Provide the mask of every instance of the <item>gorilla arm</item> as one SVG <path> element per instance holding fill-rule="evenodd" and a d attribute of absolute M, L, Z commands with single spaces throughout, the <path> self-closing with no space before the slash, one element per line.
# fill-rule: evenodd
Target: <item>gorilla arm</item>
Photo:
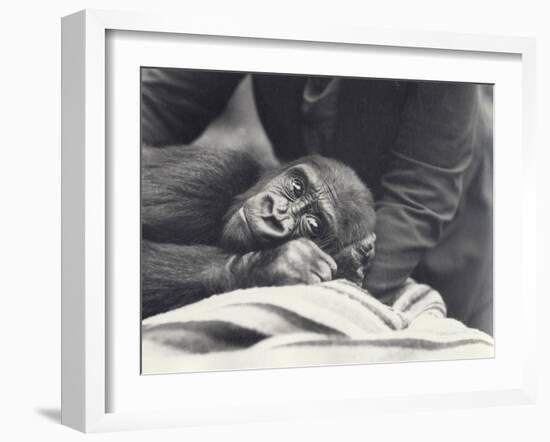
<path fill-rule="evenodd" d="M 246 287 L 300 284 L 311 284 L 331 280 L 337 269 L 335 261 L 314 243 L 306 238 L 301 238 L 289 241 L 275 248 L 246 253 L 242 255 L 232 254 L 214 246 L 196 245 L 191 246 L 155 243 L 148 241 L 142 241 L 142 317 L 144 318 L 194 302 L 214 294 Z"/>
<path fill-rule="evenodd" d="M 142 243 L 142 317 L 144 318 L 194 302 L 212 294 L 223 291 L 222 287 L 232 287 L 234 283 L 229 270 L 229 264 L 233 256 L 214 246 L 198 245 L 191 246 L 157 243 L 145 240 Z"/>

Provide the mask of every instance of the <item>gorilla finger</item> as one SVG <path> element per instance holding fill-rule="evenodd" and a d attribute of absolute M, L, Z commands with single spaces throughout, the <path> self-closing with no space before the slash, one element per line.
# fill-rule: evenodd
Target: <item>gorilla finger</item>
<path fill-rule="evenodd" d="M 309 285 L 316 284 L 323 282 L 321 275 L 317 273 L 318 272 L 311 270 L 313 271 L 309 272 L 305 278 L 305 283 Z"/>
<path fill-rule="evenodd" d="M 331 277 L 337 273 L 338 267 L 337 263 L 336 262 L 330 255 L 326 254 L 325 253 L 324 262 L 326 262 L 327 263 L 331 272 Z"/>
<path fill-rule="evenodd" d="M 372 251 L 374 251 L 375 247 L 376 235 L 373 233 L 368 237 L 360 243 L 360 249 L 363 254 L 368 254 Z"/>
<path fill-rule="evenodd" d="M 321 260 L 328 265 L 333 275 L 337 272 L 338 267 L 334 259 L 328 254 L 322 250 L 319 246 L 312 242 L 311 241 L 311 246 L 314 251 L 319 258 Z"/>
<path fill-rule="evenodd" d="M 312 267 L 311 272 L 312 272 L 319 277 L 321 281 L 328 281 L 332 280 L 333 274 L 332 268 L 324 261 L 319 261 L 316 265 Z"/>

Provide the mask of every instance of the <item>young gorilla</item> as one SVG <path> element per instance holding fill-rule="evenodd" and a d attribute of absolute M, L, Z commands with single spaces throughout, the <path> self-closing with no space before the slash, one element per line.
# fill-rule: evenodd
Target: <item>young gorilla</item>
<path fill-rule="evenodd" d="M 374 234 L 375 214 L 371 193 L 351 169 L 337 161 L 318 156 L 306 157 L 272 170 L 266 170 L 244 152 L 183 146 L 161 148 L 144 147 L 142 153 L 142 312 L 143 318 L 188 304 L 214 294 L 245 287 L 318 283 L 340 276 L 361 284 L 364 270 L 374 255 Z"/>

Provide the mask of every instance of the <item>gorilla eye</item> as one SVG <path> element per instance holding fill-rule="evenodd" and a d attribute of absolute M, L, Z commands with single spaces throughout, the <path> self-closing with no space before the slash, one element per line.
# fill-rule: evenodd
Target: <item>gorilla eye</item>
<path fill-rule="evenodd" d="M 296 198 L 298 198 L 302 196 L 304 192 L 304 186 L 305 188 L 303 181 L 297 178 L 293 178 L 291 184 L 292 195 Z"/>
<path fill-rule="evenodd" d="M 305 216 L 304 217 L 304 221 L 306 233 L 309 237 L 317 237 L 321 234 L 322 230 L 321 222 L 316 216 L 312 215 L 307 215 Z"/>

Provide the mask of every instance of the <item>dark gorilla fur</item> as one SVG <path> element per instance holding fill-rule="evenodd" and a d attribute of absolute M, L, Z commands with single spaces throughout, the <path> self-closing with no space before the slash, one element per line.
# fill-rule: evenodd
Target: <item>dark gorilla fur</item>
<path fill-rule="evenodd" d="M 374 256 L 374 206 L 370 192 L 350 168 L 336 161 L 318 156 L 306 157 L 274 169 L 264 169 L 249 155 L 241 151 L 182 146 L 159 148 L 143 147 L 142 152 L 142 314 L 143 318 L 191 303 L 216 293 L 253 286 L 313 283 L 342 276 L 361 284 L 363 275 L 362 271 Z M 311 232 L 311 225 L 304 226 L 305 213 L 317 213 L 313 227 L 323 226 L 320 236 L 308 238 L 304 231 Z M 304 195 L 289 194 L 289 185 Z"/>

